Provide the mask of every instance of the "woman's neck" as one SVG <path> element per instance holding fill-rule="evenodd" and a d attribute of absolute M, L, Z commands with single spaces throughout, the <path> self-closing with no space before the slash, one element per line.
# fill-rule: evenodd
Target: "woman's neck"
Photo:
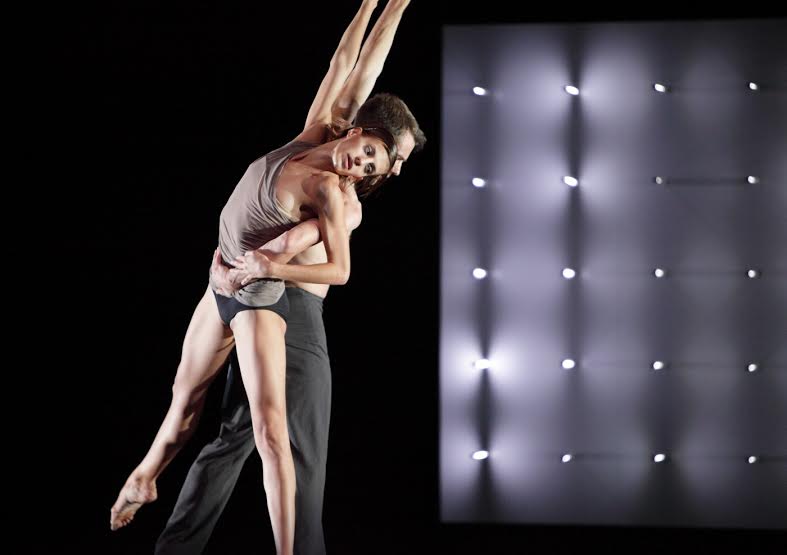
<path fill-rule="evenodd" d="M 332 141 L 330 142 L 321 144 L 306 152 L 302 158 L 298 158 L 297 161 L 301 163 L 320 170 L 327 171 L 334 171 L 333 154 L 336 145 L 336 141 Z"/>

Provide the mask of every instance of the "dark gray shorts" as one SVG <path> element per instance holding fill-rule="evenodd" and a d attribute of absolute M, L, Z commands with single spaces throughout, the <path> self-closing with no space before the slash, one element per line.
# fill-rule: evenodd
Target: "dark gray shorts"
<path fill-rule="evenodd" d="M 239 312 L 247 310 L 269 310 L 276 313 L 286 322 L 289 314 L 289 304 L 287 294 L 282 294 L 277 302 L 273 304 L 265 306 L 252 306 L 246 305 L 240 302 L 234 297 L 227 297 L 220 295 L 213 291 L 217 304 L 220 316 L 223 322 L 229 326 L 231 321 Z"/>

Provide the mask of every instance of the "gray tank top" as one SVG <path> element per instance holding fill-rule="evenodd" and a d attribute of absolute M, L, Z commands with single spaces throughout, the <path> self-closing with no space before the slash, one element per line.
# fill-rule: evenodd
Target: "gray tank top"
<path fill-rule="evenodd" d="M 226 265 L 232 266 L 226 262 L 261 246 L 295 226 L 300 221 L 291 218 L 290 214 L 282 207 L 276 196 L 276 183 L 285 163 L 292 157 L 317 145 L 300 141 L 291 142 L 259 158 L 250 164 L 221 212 L 219 231 L 219 246 Z M 266 278 L 251 282 L 233 295 L 236 300 L 247 306 L 267 306 L 276 303 L 284 292 L 285 286 L 283 280 Z"/>

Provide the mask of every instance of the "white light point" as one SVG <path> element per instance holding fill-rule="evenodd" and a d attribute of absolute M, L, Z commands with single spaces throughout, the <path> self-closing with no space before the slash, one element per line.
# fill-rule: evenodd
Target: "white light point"
<path fill-rule="evenodd" d="M 660 185 L 664 183 L 664 179 L 660 176 L 656 176 L 654 179 L 655 183 Z"/>
<path fill-rule="evenodd" d="M 747 271 L 747 275 L 748 277 L 753 279 L 759 277 L 759 273 L 758 271 L 754 269 L 751 269 Z"/>
<path fill-rule="evenodd" d="M 480 188 L 484 187 L 486 184 L 486 180 L 483 179 L 478 177 L 476 177 L 472 179 L 472 183 L 474 187 Z"/>
<path fill-rule="evenodd" d="M 758 460 L 759 459 L 755 456 L 751 456 L 749 457 L 748 458 L 748 462 L 749 464 L 753 464 L 757 462 Z"/>
<path fill-rule="evenodd" d="M 575 366 L 575 361 L 571 359 L 566 359 L 562 361 L 562 367 L 565 369 L 573 369 Z"/>
<path fill-rule="evenodd" d="M 750 184 L 755 184 L 759 183 L 759 179 L 755 176 L 752 175 L 748 176 L 747 177 L 747 182 Z"/>
<path fill-rule="evenodd" d="M 487 276 L 487 272 L 485 269 L 479 268 L 475 268 L 472 273 L 474 278 L 479 279 L 479 280 L 483 279 Z"/>
<path fill-rule="evenodd" d="M 576 272 L 572 269 L 570 268 L 565 268 L 562 272 L 563 277 L 567 279 L 572 279 L 576 276 Z"/>
<path fill-rule="evenodd" d="M 664 85 L 659 83 L 655 83 L 654 85 L 654 89 L 658 92 L 663 93 L 667 92 L 667 87 Z"/>
<path fill-rule="evenodd" d="M 565 463 L 570 462 L 572 459 L 573 458 L 571 454 L 566 454 L 562 456 L 562 462 Z"/>
<path fill-rule="evenodd" d="M 652 366 L 654 370 L 660 370 L 664 368 L 664 363 L 661 361 L 655 361 Z"/>
<path fill-rule="evenodd" d="M 753 363 L 751 364 L 749 364 L 747 368 L 748 370 L 748 372 L 754 372 L 758 370 L 758 365 Z"/>
<path fill-rule="evenodd" d="M 481 450 L 477 451 L 472 454 L 472 458 L 475 460 L 483 460 L 488 458 L 489 456 L 489 452 L 485 450 Z"/>
<path fill-rule="evenodd" d="M 483 96 L 487 94 L 487 90 L 484 88 L 479 86 L 475 86 L 474 88 L 473 86 L 473 93 L 479 96 Z"/>
<path fill-rule="evenodd" d="M 571 95 L 575 96 L 579 95 L 579 90 L 576 86 L 568 85 L 564 87 L 565 92 L 566 92 Z"/>
<path fill-rule="evenodd" d="M 656 268 L 654 272 L 655 277 L 660 278 L 664 277 L 666 274 L 666 273 L 663 269 L 659 268 Z"/>
<path fill-rule="evenodd" d="M 575 177 L 569 176 L 564 176 L 563 178 L 563 182 L 567 185 L 573 187 L 579 186 L 578 185 L 578 181 Z"/>
<path fill-rule="evenodd" d="M 759 88 L 758 84 L 753 82 L 749 82 L 748 85 L 749 89 L 753 91 L 757 91 Z"/>
<path fill-rule="evenodd" d="M 660 453 L 655 455 L 653 460 L 657 463 L 663 462 L 666 458 L 667 457 L 663 454 Z"/>
<path fill-rule="evenodd" d="M 475 361 L 474 361 L 473 365 L 476 370 L 485 370 L 490 368 L 491 366 L 491 362 L 487 359 L 483 358 Z"/>

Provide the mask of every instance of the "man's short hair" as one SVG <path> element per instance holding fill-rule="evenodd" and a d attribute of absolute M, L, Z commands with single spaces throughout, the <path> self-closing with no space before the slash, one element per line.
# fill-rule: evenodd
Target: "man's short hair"
<path fill-rule="evenodd" d="M 411 132 L 415 140 L 414 152 L 420 151 L 424 146 L 426 138 L 417 121 L 408 107 L 399 97 L 389 93 L 378 93 L 368 99 L 358 110 L 354 124 L 361 127 L 382 127 L 391 132 L 396 139 L 400 138 L 406 130 Z"/>

